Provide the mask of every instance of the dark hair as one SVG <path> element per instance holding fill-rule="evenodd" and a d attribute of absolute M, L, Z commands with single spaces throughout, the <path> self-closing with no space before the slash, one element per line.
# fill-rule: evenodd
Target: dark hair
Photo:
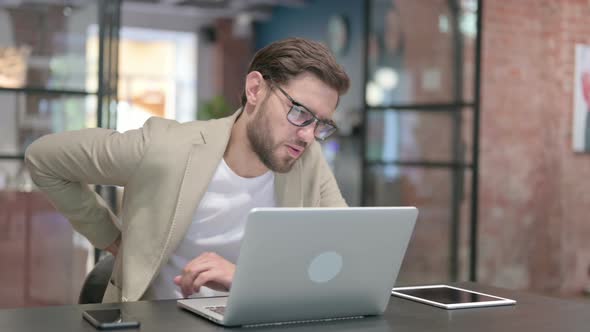
<path fill-rule="evenodd" d="M 339 97 L 348 91 L 350 85 L 350 81 L 348 76 L 342 67 L 337 62 L 334 56 L 323 44 L 313 41 L 300 38 L 289 38 L 272 43 L 258 51 L 255 55 L 249 67 L 248 72 L 257 71 L 261 73 L 265 79 L 269 79 L 278 84 L 285 84 L 298 75 L 308 72 L 313 74 L 323 82 L 338 92 Z M 243 108 L 246 104 L 247 100 L 245 91 L 242 92 L 241 103 Z"/>

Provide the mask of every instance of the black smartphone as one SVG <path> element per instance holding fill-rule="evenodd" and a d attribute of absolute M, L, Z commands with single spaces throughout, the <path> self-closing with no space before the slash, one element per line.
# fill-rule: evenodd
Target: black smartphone
<path fill-rule="evenodd" d="M 132 318 L 122 313 L 120 309 L 105 309 L 101 310 L 92 310 L 84 311 L 83 316 L 86 320 L 96 328 L 104 330 L 113 329 L 136 328 L 140 326 L 140 323 Z"/>

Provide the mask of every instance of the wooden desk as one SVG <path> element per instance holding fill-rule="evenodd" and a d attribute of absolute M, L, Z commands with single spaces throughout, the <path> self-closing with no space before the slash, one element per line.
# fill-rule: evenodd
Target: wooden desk
<path fill-rule="evenodd" d="M 410 331 L 467 331 L 471 332 L 502 331 L 549 331 L 553 332 L 578 331 L 588 331 L 590 323 L 590 303 L 579 301 L 569 301 L 467 283 L 458 283 L 457 286 L 515 299 L 518 303 L 514 306 L 465 309 L 450 311 L 395 297 L 392 297 L 386 312 L 383 316 L 356 320 L 270 327 L 239 329 L 247 331 L 366 331 L 378 332 L 393 331 L 399 332 Z M 177 307 L 176 302 L 172 301 L 146 301 L 116 304 L 103 304 L 47 307 L 0 310 L 0 331 L 29 331 L 46 332 L 79 331 L 97 331 L 83 319 L 81 311 L 89 309 L 120 307 L 141 322 L 141 332 L 221 331 L 225 329 Z"/>

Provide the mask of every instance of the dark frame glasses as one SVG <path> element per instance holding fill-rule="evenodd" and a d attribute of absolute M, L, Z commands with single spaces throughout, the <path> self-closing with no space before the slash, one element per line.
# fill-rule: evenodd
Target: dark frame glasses
<path fill-rule="evenodd" d="M 305 127 L 314 123 L 315 121 L 314 137 L 319 140 L 324 140 L 335 132 L 336 132 L 338 128 L 333 121 L 319 119 L 315 114 L 300 103 L 296 101 L 285 91 L 279 86 L 270 80 L 269 80 L 274 88 L 275 86 L 292 104 L 292 105 L 287 114 L 287 120 L 293 125 L 297 127 Z"/>

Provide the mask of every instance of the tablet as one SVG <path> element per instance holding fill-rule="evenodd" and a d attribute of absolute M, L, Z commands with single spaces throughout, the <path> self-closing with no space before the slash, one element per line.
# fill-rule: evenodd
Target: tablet
<path fill-rule="evenodd" d="M 483 293 L 446 285 L 429 285 L 427 286 L 397 287 L 392 289 L 392 295 L 427 304 L 447 309 L 454 309 L 508 305 L 514 305 L 516 301 L 509 299 Z"/>

